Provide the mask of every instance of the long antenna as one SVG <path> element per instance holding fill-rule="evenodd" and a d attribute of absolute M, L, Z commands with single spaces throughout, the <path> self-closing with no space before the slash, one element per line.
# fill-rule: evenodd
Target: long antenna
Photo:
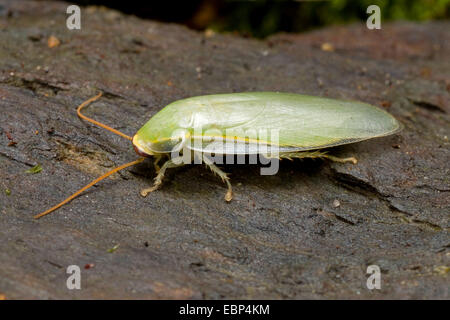
<path fill-rule="evenodd" d="M 51 208 L 39 214 L 34 216 L 35 220 L 50 213 L 72 200 L 80 194 L 102 180 L 119 171 L 123 169 L 134 165 L 141 162 L 146 158 L 140 158 L 136 160 L 128 163 L 127 163 L 115 168 L 96 179 L 67 198 L 58 204 Z M 85 101 L 77 107 L 77 112 L 78 116 L 83 119 L 105 129 L 132 141 L 132 137 L 129 136 L 119 131 L 86 116 L 81 113 L 82 109 L 89 104 L 97 100 L 102 96 L 102 92 L 93 97 Z"/>
<path fill-rule="evenodd" d="M 41 217 L 46 215 L 52 212 L 65 204 L 69 202 L 83 192 L 102 180 L 119 171 L 130 166 L 132 166 L 141 162 L 146 159 L 144 158 L 140 158 L 136 160 L 128 163 L 127 163 L 115 168 L 96 179 L 70 196 L 58 204 L 51 208 L 39 214 L 34 216 L 35 219 L 41 218 Z"/>
<path fill-rule="evenodd" d="M 129 136 L 121 132 L 106 125 L 86 116 L 81 113 L 81 111 L 84 107 L 93 102 L 97 100 L 102 96 L 102 91 L 95 96 L 85 101 L 81 104 L 78 106 L 77 111 L 78 116 L 83 119 L 96 125 L 114 133 L 123 137 L 131 141 L 132 141 L 132 137 Z"/>

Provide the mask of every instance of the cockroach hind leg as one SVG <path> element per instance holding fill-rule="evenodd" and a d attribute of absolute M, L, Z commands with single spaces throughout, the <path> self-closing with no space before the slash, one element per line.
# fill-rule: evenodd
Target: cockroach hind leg
<path fill-rule="evenodd" d="M 330 160 L 335 162 L 344 163 L 351 162 L 353 164 L 357 164 L 358 160 L 354 157 L 341 158 L 329 155 L 325 155 L 324 158 L 326 158 Z"/>
<path fill-rule="evenodd" d="M 162 181 L 165 175 L 165 171 L 169 168 L 173 168 L 178 167 L 183 165 L 185 164 L 181 161 L 176 161 L 173 159 L 169 159 L 171 160 L 166 161 L 160 169 L 157 175 L 154 180 L 154 184 L 152 187 L 141 190 L 140 195 L 144 197 L 145 197 L 150 193 L 158 189 L 162 183 Z"/>
<path fill-rule="evenodd" d="M 357 164 L 357 160 L 355 157 L 341 158 L 327 154 L 327 152 L 325 151 L 306 151 L 302 152 L 293 152 L 281 153 L 280 156 L 281 159 L 287 159 L 291 160 L 294 158 L 325 158 L 335 162 L 344 163 L 350 162 L 354 164 Z"/>
<path fill-rule="evenodd" d="M 296 152 L 284 152 L 279 154 L 279 159 L 287 159 L 292 161 L 294 158 L 296 159 L 313 158 L 311 159 L 318 158 L 323 158 L 327 157 L 327 156 L 326 152 L 320 151 L 300 151 Z"/>

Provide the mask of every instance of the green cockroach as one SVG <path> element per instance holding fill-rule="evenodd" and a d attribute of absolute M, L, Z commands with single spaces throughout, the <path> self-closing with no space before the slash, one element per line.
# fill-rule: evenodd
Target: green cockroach
<path fill-rule="evenodd" d="M 357 163 L 355 157 L 339 158 L 328 154 L 321 149 L 389 135 L 397 132 L 403 127 L 392 115 L 374 106 L 361 102 L 340 100 L 297 94 L 273 92 L 251 92 L 245 93 L 219 94 L 193 97 L 176 101 L 168 105 L 151 118 L 132 138 L 114 129 L 83 115 L 80 110 L 100 97 L 102 93 L 82 103 L 76 111 L 81 118 L 131 140 L 136 152 L 141 158 L 118 167 L 98 178 L 59 204 L 34 217 L 39 218 L 55 210 L 98 182 L 118 171 L 141 162 L 147 157 L 155 157 L 154 163 L 157 173 L 153 187 L 141 190 L 141 195 L 145 196 L 159 187 L 167 169 L 186 164 L 185 157 L 188 152 L 201 160 L 228 185 L 225 201 L 232 200 L 232 188 L 227 175 L 206 154 L 227 156 L 261 154 L 268 158 L 286 159 L 301 158 L 326 158 L 333 161 Z M 168 160 L 159 168 L 158 163 L 164 156 L 168 156 Z M 259 132 L 276 131 L 276 135 L 260 135 Z"/>

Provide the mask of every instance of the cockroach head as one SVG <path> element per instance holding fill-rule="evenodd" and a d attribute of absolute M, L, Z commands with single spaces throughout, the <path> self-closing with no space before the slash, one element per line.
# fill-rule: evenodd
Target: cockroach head
<path fill-rule="evenodd" d="M 134 149 L 137 154 L 142 157 L 150 157 L 151 155 L 146 153 L 139 149 L 139 147 L 137 147 L 137 146 L 133 144 Z"/>
<path fill-rule="evenodd" d="M 132 141 L 133 147 L 135 151 L 139 156 L 144 157 L 150 157 L 154 154 L 144 151 L 142 147 L 141 148 L 137 142 L 136 136 L 134 136 Z"/>

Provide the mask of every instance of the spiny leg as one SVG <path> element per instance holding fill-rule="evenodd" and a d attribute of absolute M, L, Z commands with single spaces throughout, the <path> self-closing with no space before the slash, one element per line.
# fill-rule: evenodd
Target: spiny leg
<path fill-rule="evenodd" d="M 326 158 L 332 161 L 337 162 L 343 163 L 350 162 L 354 164 L 357 164 L 357 159 L 354 157 L 341 158 L 326 154 L 322 157 L 325 158 Z"/>
<path fill-rule="evenodd" d="M 280 153 L 279 155 L 280 159 L 284 159 L 283 158 L 291 160 L 294 158 L 324 158 L 328 159 L 332 161 L 343 163 L 350 162 L 354 164 L 358 163 L 355 157 L 341 158 L 335 156 L 329 155 L 325 152 L 321 151 L 310 151 L 312 152 L 305 151 L 301 151 L 299 152 L 292 152 Z"/>
<path fill-rule="evenodd" d="M 231 183 L 229 182 L 229 178 L 225 172 L 224 172 L 214 164 L 211 160 L 206 157 L 203 157 L 203 162 L 210 168 L 212 172 L 218 175 L 222 180 L 222 181 L 226 183 L 228 187 L 228 189 L 224 197 L 227 202 L 231 201 L 233 196 Z"/>
<path fill-rule="evenodd" d="M 161 184 L 164 177 L 165 171 L 169 168 L 173 168 L 181 166 L 185 165 L 184 164 L 182 160 L 182 159 L 177 158 L 175 159 L 171 159 L 167 161 L 163 164 L 154 180 L 154 184 L 152 187 L 144 189 L 140 192 L 141 196 L 145 197 L 146 196 L 151 192 L 155 191 Z"/>

